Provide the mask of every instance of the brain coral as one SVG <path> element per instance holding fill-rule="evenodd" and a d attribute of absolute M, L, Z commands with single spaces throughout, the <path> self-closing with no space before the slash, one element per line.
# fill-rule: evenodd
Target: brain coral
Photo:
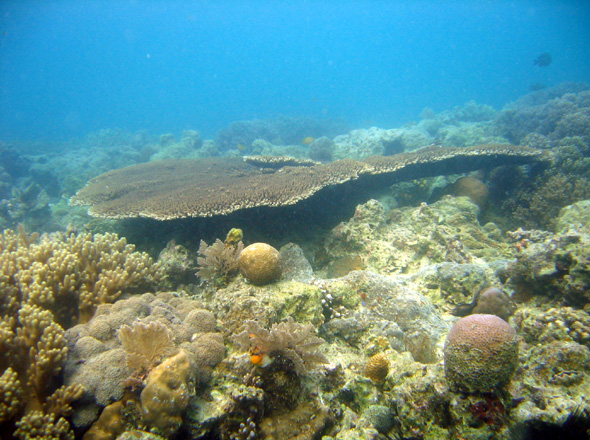
<path fill-rule="evenodd" d="M 262 285 L 270 283 L 280 278 L 282 271 L 282 266 L 280 254 L 274 247 L 264 243 L 255 243 L 248 246 L 242 251 L 238 260 L 238 265 L 241 273 L 246 278 L 254 285 Z"/>
<path fill-rule="evenodd" d="M 508 384 L 517 366 L 518 358 L 518 341 L 515 330 L 506 322 L 497 316 L 488 314 L 474 314 L 458 320 L 451 329 L 447 337 L 444 350 L 444 365 L 445 375 L 451 387 L 460 390 L 470 392 L 488 392 L 502 387 Z"/>

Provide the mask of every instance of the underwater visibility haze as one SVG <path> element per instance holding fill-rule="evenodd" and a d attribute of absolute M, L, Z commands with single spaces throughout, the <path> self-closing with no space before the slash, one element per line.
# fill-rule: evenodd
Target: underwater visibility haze
<path fill-rule="evenodd" d="M 0 434 L 1 440 L 423 440 L 456 439 L 485 440 L 590 439 L 590 123 L 590 3 L 583 1 L 83 1 L 4 1 L 0 3 Z"/>
<path fill-rule="evenodd" d="M 393 127 L 416 119 L 426 106 L 438 112 L 472 100 L 498 108 L 525 93 L 532 84 L 553 85 L 563 81 L 586 81 L 590 69 L 589 34 L 590 8 L 584 1 L 416 1 L 211 1 L 177 2 L 153 1 L 3 1 L 0 7 L 0 135 L 6 139 L 66 139 L 105 128 L 179 133 L 185 129 L 197 129 L 210 137 L 232 121 L 274 117 L 280 114 L 345 119 L 355 127 L 382 126 Z M 550 53 L 555 62 L 543 69 L 532 62 L 542 53 Z"/>

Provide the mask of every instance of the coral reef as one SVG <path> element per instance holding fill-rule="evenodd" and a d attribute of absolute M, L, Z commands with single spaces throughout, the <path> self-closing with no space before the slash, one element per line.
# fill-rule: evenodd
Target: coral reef
<path fill-rule="evenodd" d="M 2 286 L 9 294 L 4 302 L 20 300 L 39 306 L 52 312 L 56 321 L 63 327 L 67 328 L 79 322 L 86 322 L 91 318 L 98 304 L 113 302 L 125 291 L 147 287 L 155 284 L 161 275 L 158 268 L 147 254 L 134 251 L 136 248 L 114 234 L 98 234 L 82 233 L 78 234 L 28 235 L 23 231 L 5 230 L 0 237 L 0 249 L 2 249 Z"/>
<path fill-rule="evenodd" d="M 65 365 L 69 350 L 64 330 L 78 322 L 84 322 L 92 317 L 98 304 L 115 301 L 124 291 L 153 284 L 158 275 L 157 268 L 146 254 L 139 253 L 123 239 L 111 234 L 102 235 L 80 234 L 28 235 L 22 229 L 17 232 L 5 230 L 0 237 L 1 265 L 0 287 L 3 293 L 0 303 L 0 327 L 2 334 L 0 365 L 2 369 L 2 427 L 10 433 L 13 422 L 17 419 L 15 435 L 24 439 L 42 424 L 46 426 L 46 435 L 53 431 L 56 436 L 72 436 L 68 421 L 73 412 L 70 403 L 82 397 L 83 389 L 76 381 L 71 381 L 61 388 L 59 376 Z"/>
<path fill-rule="evenodd" d="M 188 404 L 189 398 L 192 393 L 191 386 L 192 377 L 195 369 L 191 361 L 193 355 L 184 350 L 180 350 L 176 355 L 169 357 L 151 371 L 146 380 L 146 384 L 140 395 L 143 417 L 146 423 L 160 433 L 166 436 L 171 436 L 179 429 L 183 421 L 182 415 Z"/>
<path fill-rule="evenodd" d="M 315 161 L 324 162 L 330 162 L 333 160 L 334 142 L 330 139 L 326 137 L 321 137 L 314 140 L 309 146 L 309 157 Z"/>
<path fill-rule="evenodd" d="M 533 93 L 526 97 L 517 101 L 504 110 L 499 112 L 494 123 L 497 131 L 508 140 L 517 144 L 523 144 L 528 135 L 535 134 L 546 137 L 553 146 L 557 141 L 569 136 L 581 136 L 586 138 L 586 142 L 590 140 L 589 122 L 590 114 L 590 93 L 587 86 L 576 84 L 564 84 L 551 89 Z"/>
<path fill-rule="evenodd" d="M 590 205 L 586 202 L 580 202 L 563 209 L 562 214 L 555 221 L 561 226 L 557 234 L 542 234 L 537 238 L 531 236 L 531 232 L 521 231 L 514 235 L 514 240 L 520 250 L 515 261 L 508 266 L 506 273 L 508 283 L 518 296 L 524 299 L 535 295 L 548 296 L 578 307 L 585 307 L 590 300 L 587 289 L 590 285 L 590 263 L 587 256 L 590 243 L 590 235 L 586 227 L 572 230 L 565 219 L 570 219 L 578 213 L 583 218 L 588 213 Z"/>
<path fill-rule="evenodd" d="M 524 309 L 517 312 L 515 318 L 516 327 L 528 343 L 535 344 L 556 341 L 562 341 L 573 342 L 590 347 L 590 316 L 587 312 L 569 307 L 562 307 L 558 308 L 552 307 L 546 311 L 540 312 L 536 310 Z"/>
<path fill-rule="evenodd" d="M 310 136 L 317 138 L 323 136 L 332 137 L 346 129 L 345 125 L 341 122 L 337 121 L 281 116 L 273 119 L 242 121 L 236 121 L 218 132 L 216 141 L 221 151 L 236 149 L 241 145 L 248 155 L 253 142 L 258 139 L 264 140 L 278 145 L 291 144 L 300 144 L 303 139 Z"/>
<path fill-rule="evenodd" d="M 412 207 L 396 209 L 386 212 L 384 206 L 375 199 L 357 207 L 353 218 L 333 229 L 325 240 L 327 261 L 340 259 L 344 257 L 355 258 L 359 256 L 362 261 L 361 266 L 383 273 L 411 273 L 424 266 L 434 263 L 452 262 L 466 264 L 480 261 L 484 258 L 502 258 L 510 254 L 510 249 L 494 224 L 480 225 L 477 219 L 479 208 L 464 198 L 453 199 L 447 197 L 430 205 L 422 204 L 419 208 Z"/>
<path fill-rule="evenodd" d="M 273 324 L 269 330 L 263 329 L 256 321 L 246 321 L 245 330 L 234 337 L 235 342 L 237 342 L 242 350 L 250 351 L 252 363 L 256 365 L 263 362 L 261 358 L 269 359 L 264 363 L 268 365 L 272 363 L 274 358 L 279 356 L 291 362 L 293 368 L 298 375 L 302 374 L 312 369 L 318 364 L 326 363 L 327 359 L 317 348 L 326 341 L 315 336 L 315 329 L 313 325 L 304 325 L 294 322 L 290 317 L 284 322 Z"/>
<path fill-rule="evenodd" d="M 241 273 L 249 282 L 255 285 L 262 285 L 271 283 L 279 279 L 282 273 L 283 266 L 280 254 L 275 248 L 265 243 L 254 243 L 243 249 L 239 255 L 238 262 L 238 266 Z"/>
<path fill-rule="evenodd" d="M 145 217 L 163 220 L 191 217 L 209 217 L 257 207 L 271 207 L 289 206 L 310 198 L 325 188 L 338 189 L 354 184 L 360 195 L 387 181 L 411 180 L 440 174 L 441 168 L 451 174 L 461 173 L 485 166 L 490 167 L 502 165 L 544 162 L 550 158 L 543 151 L 506 144 L 489 144 L 466 148 L 451 148 L 429 147 L 409 153 L 402 153 L 391 156 L 372 156 L 361 161 L 343 160 L 310 166 L 282 167 L 277 169 L 256 167 L 239 158 L 213 158 L 198 160 L 170 160 L 137 165 L 109 172 L 90 180 L 70 201 L 75 205 L 90 205 L 89 215 L 106 218 L 126 218 Z"/>
<path fill-rule="evenodd" d="M 452 388 L 469 392 L 489 392 L 504 388 L 513 376 L 518 364 L 518 339 L 514 330 L 510 325 L 496 315 L 475 314 L 461 319 L 454 324 L 449 333 L 445 344 L 444 355 L 445 376 Z"/>
<path fill-rule="evenodd" d="M 207 283 L 214 288 L 227 285 L 231 277 L 237 274 L 239 267 L 239 258 L 244 248 L 242 239 L 242 232 L 238 229 L 231 229 L 223 243 L 219 238 L 211 246 L 201 240 L 197 259 L 198 269 L 196 275 L 200 278 L 202 282 Z"/>
<path fill-rule="evenodd" d="M 55 220 L 51 218 L 51 209 L 50 205 L 58 200 L 61 192 L 60 186 L 55 174 L 40 169 L 38 164 L 21 153 L 13 146 L 0 142 L 0 229 L 15 228 L 20 224 L 36 230 L 45 230 L 55 225 Z"/>
<path fill-rule="evenodd" d="M 208 157 L 204 155 L 201 149 L 203 142 L 198 132 L 194 130 L 187 130 L 182 133 L 182 136 L 180 142 L 176 142 L 173 135 L 164 135 L 160 136 L 160 139 L 158 151 L 151 155 L 150 160 L 176 159 L 180 158 L 203 157 Z"/>
<path fill-rule="evenodd" d="M 212 369 L 226 356 L 222 336 L 217 330 L 217 321 L 212 313 L 204 308 L 200 302 L 166 293 L 155 295 L 147 293 L 100 306 L 95 317 L 87 323 L 70 328 L 65 335 L 70 348 L 65 370 L 68 383 L 80 383 L 86 389 L 72 420 L 77 427 L 86 427 L 96 420 L 99 410 L 112 402 L 123 400 L 126 386 L 142 389 L 144 377 L 160 364 L 162 356 L 180 348 L 191 354 L 191 375 L 198 384 L 205 384 L 211 379 Z"/>
<path fill-rule="evenodd" d="M 106 192 L 96 194 L 95 207 L 107 199 L 106 216 L 149 216 L 160 219 L 212 215 L 216 218 L 156 224 L 163 229 L 192 231 L 189 240 L 176 236 L 162 252 L 157 265 L 113 234 L 29 234 L 7 230 L 0 237 L 0 428 L 3 438 L 114 440 L 181 438 L 236 440 L 259 438 L 291 440 L 490 438 L 499 440 L 537 438 L 548 433 L 565 438 L 587 438 L 590 383 L 590 200 L 590 164 L 587 85 L 568 85 L 535 92 L 501 111 L 472 102 L 440 114 L 425 110 L 420 122 L 391 130 L 359 130 L 337 138 L 307 139 L 326 132 L 298 131 L 297 121 L 276 122 L 238 124 L 222 133 L 223 147 L 188 130 L 179 141 L 169 134 L 156 138 L 113 130 L 96 133 L 62 156 L 29 156 L 16 149 L 0 146 L 0 225 L 23 219 L 50 227 L 51 215 L 65 215 L 51 227 L 58 227 L 76 211 L 55 199 L 78 189 L 85 179 L 110 169 L 165 157 L 226 156 L 204 161 L 197 168 L 174 160 L 138 167 L 146 173 L 124 184 L 96 179 Z M 238 257 L 243 253 L 242 232 L 235 229 L 209 246 L 203 241 L 197 258 L 192 255 L 195 238 L 209 240 L 234 221 L 250 229 L 249 215 L 275 233 L 272 240 L 286 242 L 288 212 L 304 211 L 308 214 L 323 210 L 342 223 L 324 234 L 319 225 L 290 243 L 279 249 L 284 273 L 275 282 L 259 285 L 238 275 Z M 484 313 L 498 315 L 508 336 L 506 356 L 495 355 L 497 328 L 460 327 Z M 351 208 L 377 187 L 380 196 L 339 217 L 325 201 L 342 196 Z M 161 199 L 161 211 L 152 211 L 144 196 L 162 190 L 161 183 L 174 190 Z M 130 193 L 135 205 L 128 209 L 110 196 Z M 453 193 L 428 204 L 448 182 Z M 508 139 L 545 151 L 502 145 Z M 271 236 L 247 230 L 257 241 L 271 240 Z M 455 316 L 469 314 L 450 331 Z M 89 228 L 113 228 L 102 220 Z M 151 251 L 157 252 L 155 241 L 145 236 Z M 204 284 L 195 285 L 195 265 Z M 475 351 L 486 359 L 466 360 Z M 454 352 L 460 340 L 472 343 Z M 145 294 L 154 288 L 175 291 Z M 376 152 L 392 156 L 365 158 Z"/>

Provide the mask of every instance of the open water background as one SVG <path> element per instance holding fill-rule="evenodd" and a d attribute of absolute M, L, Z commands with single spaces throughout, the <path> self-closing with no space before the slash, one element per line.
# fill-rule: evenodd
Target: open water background
<path fill-rule="evenodd" d="M 532 84 L 554 85 L 563 81 L 590 81 L 590 1 L 547 0 L 525 1 L 425 1 L 329 1 L 50 1 L 0 1 L 0 139 L 7 141 L 32 139 L 56 141 L 70 139 L 104 128 L 143 130 L 156 134 L 196 129 L 208 138 L 233 121 L 283 115 L 343 119 L 353 127 L 379 126 L 389 128 L 417 119 L 426 106 L 438 112 L 472 100 L 498 108 L 526 93 Z M 543 68 L 532 62 L 542 52 L 551 52 L 553 63 Z"/>

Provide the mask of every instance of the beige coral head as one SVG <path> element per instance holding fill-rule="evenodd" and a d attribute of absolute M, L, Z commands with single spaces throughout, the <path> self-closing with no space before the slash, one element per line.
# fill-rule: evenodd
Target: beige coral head
<path fill-rule="evenodd" d="M 190 382 L 194 371 L 194 361 L 191 353 L 181 349 L 177 354 L 166 359 L 159 365 L 151 371 L 146 380 L 146 386 L 143 390 L 140 397 L 144 421 L 158 432 L 167 436 L 172 436 L 180 427 L 182 423 L 182 415 L 188 404 L 191 392 Z"/>
<path fill-rule="evenodd" d="M 265 243 L 254 243 L 243 249 L 238 260 L 238 265 L 241 273 L 251 283 L 255 285 L 262 285 L 271 283 L 279 279 L 282 273 L 282 265 L 280 253 L 273 247 Z"/>

